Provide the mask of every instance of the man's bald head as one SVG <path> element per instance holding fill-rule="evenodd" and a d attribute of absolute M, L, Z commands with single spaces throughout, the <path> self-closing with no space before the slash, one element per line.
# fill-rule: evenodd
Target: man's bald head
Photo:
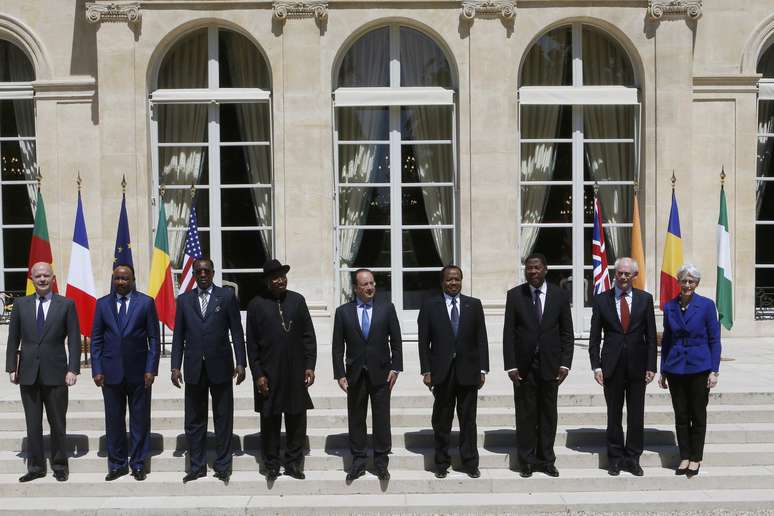
<path fill-rule="evenodd" d="M 51 291 L 54 275 L 51 264 L 42 261 L 34 263 L 30 272 L 33 284 L 35 288 L 37 295 L 43 297 L 49 294 Z"/>

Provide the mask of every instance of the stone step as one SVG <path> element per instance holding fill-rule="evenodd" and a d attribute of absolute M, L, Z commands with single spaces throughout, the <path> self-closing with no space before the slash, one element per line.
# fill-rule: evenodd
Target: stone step
<path fill-rule="evenodd" d="M 535 492 L 552 493 L 582 491 L 647 491 L 676 489 L 690 484 L 690 489 L 764 489 L 774 485 L 774 467 L 702 467 L 700 475 L 689 480 L 675 477 L 672 469 L 653 467 L 646 468 L 643 478 L 624 473 L 617 477 L 611 477 L 602 469 L 562 469 L 559 478 L 552 478 L 536 472 L 530 479 L 521 479 L 517 473 L 504 469 L 482 470 L 482 478 L 472 479 L 462 472 L 451 471 L 447 479 L 436 479 L 431 472 L 423 471 L 391 469 L 391 478 L 388 484 L 380 482 L 371 472 L 347 486 L 343 471 L 307 471 L 303 482 L 283 475 L 271 483 L 254 471 L 235 471 L 227 485 L 211 476 L 186 484 L 182 483 L 182 472 L 154 472 L 141 484 L 129 475 L 112 482 L 104 482 L 104 473 L 72 473 L 67 483 L 58 482 L 51 476 L 25 484 L 19 484 L 16 475 L 0 474 L 0 497 L 80 497 L 87 493 L 91 496 L 110 497 L 129 497 L 140 493 L 144 496 L 191 496 L 260 495 L 281 496 L 304 495 L 375 495 L 387 491 L 392 494 L 442 493 L 524 493 Z"/>
<path fill-rule="evenodd" d="M 756 443 L 752 444 L 709 444 L 705 446 L 704 457 L 706 463 L 715 466 L 774 466 L 774 443 Z M 579 446 L 574 448 L 560 447 L 555 448 L 557 468 L 595 468 L 606 467 L 606 450 L 604 446 Z M 351 465 L 349 450 L 340 448 L 311 449 L 305 458 L 305 469 L 312 471 L 342 471 Z M 390 459 L 390 465 L 397 469 L 420 470 L 430 470 L 434 468 L 433 450 L 429 448 L 416 448 L 408 449 L 394 447 Z M 516 467 L 516 453 L 511 447 L 479 448 L 481 468 L 495 468 L 504 469 Z M 648 446 L 641 458 L 642 467 L 673 467 L 680 461 L 676 446 Z M 155 452 L 150 459 L 150 469 L 154 471 L 184 471 L 187 462 L 184 451 L 165 450 Z M 90 473 L 106 471 L 106 459 L 103 454 L 88 453 L 74 456 L 68 464 L 72 473 Z M 260 452 L 248 450 L 234 455 L 233 467 L 234 471 L 259 471 Z M 25 469 L 22 453 L 3 451 L 0 455 L 0 473 L 23 473 Z M 459 465 L 456 450 L 451 450 L 453 464 Z M 208 456 L 211 463 L 214 456 L 211 452 Z"/>
<path fill-rule="evenodd" d="M 706 443 L 759 443 L 774 442 L 774 423 L 726 423 L 707 425 Z M 561 426 L 557 428 L 556 446 L 603 446 L 606 442 L 604 426 L 578 428 L 569 426 Z M 434 446 L 432 429 L 425 427 L 392 427 L 392 442 L 394 447 L 418 448 L 430 448 Z M 69 434 L 67 438 L 71 449 L 79 455 L 96 450 L 102 453 L 107 450 L 104 430 L 88 430 Z M 313 449 L 332 448 L 345 448 L 349 447 L 347 433 L 321 428 L 308 428 L 308 447 Z M 505 447 L 515 445 L 515 429 L 478 426 L 478 444 L 482 447 Z M 183 451 L 187 449 L 186 437 L 181 430 L 156 430 L 151 434 L 152 450 L 172 450 Z M 674 425 L 650 426 L 645 429 L 645 445 L 676 445 Z M 0 431 L 0 450 L 21 451 L 26 450 L 26 431 Z M 252 433 L 234 434 L 232 444 L 234 450 L 260 450 L 260 436 L 257 430 Z M 208 435 L 208 446 L 214 449 L 215 439 L 211 420 Z M 454 427 L 451 438 L 452 447 L 458 443 L 458 428 Z M 49 436 L 44 435 L 44 444 L 47 448 L 50 441 Z"/>

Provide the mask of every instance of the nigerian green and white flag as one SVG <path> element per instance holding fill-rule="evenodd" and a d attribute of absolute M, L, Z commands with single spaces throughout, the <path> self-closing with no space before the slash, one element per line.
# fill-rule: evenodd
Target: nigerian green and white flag
<path fill-rule="evenodd" d="M 721 184 L 720 203 L 720 209 L 717 227 L 717 269 L 716 302 L 719 315 L 719 321 L 728 331 L 733 327 L 733 314 L 732 273 L 729 229 L 725 191 Z"/>

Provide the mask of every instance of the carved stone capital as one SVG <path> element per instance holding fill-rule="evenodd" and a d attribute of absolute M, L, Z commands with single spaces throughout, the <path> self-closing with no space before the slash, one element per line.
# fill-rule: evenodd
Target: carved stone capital
<path fill-rule="evenodd" d="M 649 0 L 648 11 L 648 16 L 657 20 L 664 18 L 686 17 L 695 20 L 702 16 L 702 0 Z"/>
<path fill-rule="evenodd" d="M 472 21 L 475 17 L 490 18 L 495 18 L 499 17 L 505 19 L 514 19 L 517 0 L 462 0 L 462 17 Z"/>
<path fill-rule="evenodd" d="M 86 2 L 86 17 L 91 23 L 112 22 L 123 22 L 131 24 L 138 24 L 141 20 L 140 1 L 125 1 L 123 2 L 109 2 L 105 3 L 93 2 Z"/>
<path fill-rule="evenodd" d="M 320 0 L 304 0 L 300 1 L 273 1 L 273 15 L 277 20 L 285 22 L 287 19 L 298 18 L 305 18 L 314 17 L 318 23 L 324 21 L 328 15 L 328 2 Z"/>

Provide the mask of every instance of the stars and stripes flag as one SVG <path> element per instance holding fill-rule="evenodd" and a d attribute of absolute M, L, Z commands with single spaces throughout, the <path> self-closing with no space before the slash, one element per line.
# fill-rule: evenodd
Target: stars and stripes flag
<path fill-rule="evenodd" d="M 191 290 L 196 283 L 193 271 L 193 264 L 195 260 L 201 258 L 202 254 L 198 231 L 196 212 L 195 206 L 192 206 L 186 238 L 185 247 L 185 253 L 183 261 L 183 266 L 180 277 L 180 293 L 187 292 Z"/>
<path fill-rule="evenodd" d="M 610 289 L 611 285 L 608 269 L 604 232 L 601 215 L 601 209 L 599 199 L 595 195 L 594 200 L 594 222 L 592 240 L 592 258 L 594 281 L 594 295 L 599 294 Z"/>

